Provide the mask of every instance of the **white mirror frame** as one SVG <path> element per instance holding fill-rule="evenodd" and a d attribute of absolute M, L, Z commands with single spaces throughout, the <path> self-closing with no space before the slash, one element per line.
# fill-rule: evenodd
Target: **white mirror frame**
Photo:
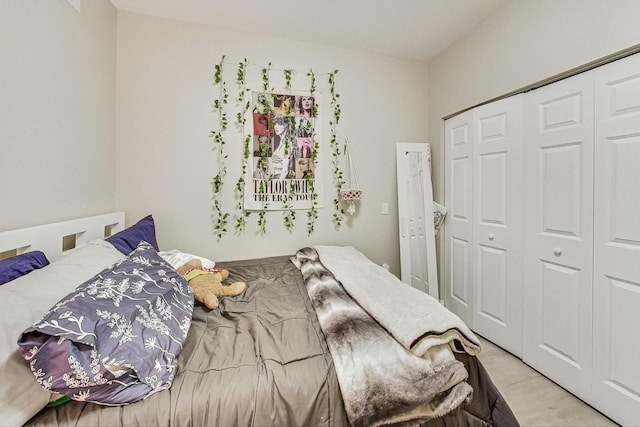
<path fill-rule="evenodd" d="M 422 290 L 439 301 L 439 297 L 433 209 L 433 196 L 430 165 L 430 143 L 414 143 L 398 142 L 396 146 L 399 234 L 401 266 L 401 280 L 405 283 Z"/>

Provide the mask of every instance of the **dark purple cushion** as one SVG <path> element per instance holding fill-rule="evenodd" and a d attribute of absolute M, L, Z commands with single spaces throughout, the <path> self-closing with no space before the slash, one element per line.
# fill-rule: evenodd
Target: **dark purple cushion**
<path fill-rule="evenodd" d="M 31 251 L 0 261 L 0 285 L 1 285 L 30 272 L 48 265 L 49 261 L 43 252 L 39 251 Z"/>
<path fill-rule="evenodd" d="M 141 241 L 145 241 L 152 245 L 154 249 L 159 250 L 156 238 L 154 221 L 152 215 L 148 215 L 133 225 L 125 229 L 106 239 L 105 240 L 114 245 L 114 247 L 122 253 L 127 255 L 136 248 Z"/>

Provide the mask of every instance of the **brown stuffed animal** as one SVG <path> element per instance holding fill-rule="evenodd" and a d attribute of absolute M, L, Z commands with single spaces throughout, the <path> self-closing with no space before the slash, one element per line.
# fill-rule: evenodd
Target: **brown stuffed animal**
<path fill-rule="evenodd" d="M 195 300 L 203 304 L 210 309 L 215 309 L 219 306 L 218 296 L 235 296 L 240 294 L 245 290 L 246 286 L 244 282 L 236 282 L 230 285 L 223 285 L 222 282 L 230 275 L 226 269 L 211 271 L 203 268 L 201 260 L 193 259 L 176 270 L 188 281 L 189 285 L 193 288 Z"/>

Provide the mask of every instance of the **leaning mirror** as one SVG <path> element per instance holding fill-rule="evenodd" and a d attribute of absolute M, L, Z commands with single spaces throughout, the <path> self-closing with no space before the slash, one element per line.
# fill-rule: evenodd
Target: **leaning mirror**
<path fill-rule="evenodd" d="M 401 265 L 401 280 L 406 283 L 429 294 L 439 300 L 433 207 L 433 198 L 430 167 L 430 143 L 411 143 L 397 142 L 396 147 L 398 198 L 398 209 Z"/>

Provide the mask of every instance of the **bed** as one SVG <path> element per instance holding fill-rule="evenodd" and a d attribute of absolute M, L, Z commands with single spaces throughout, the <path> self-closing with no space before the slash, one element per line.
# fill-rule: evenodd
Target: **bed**
<path fill-rule="evenodd" d="M 0 252 L 19 257 L 41 248 L 50 265 L 37 266 L 0 286 L 0 308 L 5 314 L 0 353 L 0 419 L 8 425 L 91 425 L 328 426 L 408 425 L 443 426 L 518 426 L 517 420 L 475 355 L 480 347 L 473 333 L 447 310 L 421 292 L 406 286 L 354 248 L 326 246 L 303 248 L 288 256 L 211 263 L 228 270 L 233 281 L 245 281 L 247 288 L 239 297 L 221 297 L 219 309 L 210 310 L 197 303 L 189 306 L 185 284 L 173 268 L 175 251 L 159 251 L 151 215 L 125 229 L 123 213 L 117 213 L 0 234 Z M 102 285 L 112 282 L 115 274 L 148 278 L 154 283 L 169 283 L 170 293 L 161 297 L 175 302 L 171 312 L 176 324 L 171 343 L 162 345 L 163 336 L 148 336 L 151 327 L 124 331 L 106 311 L 78 298 L 99 294 Z M 116 374 L 112 381 L 93 382 L 86 390 L 76 381 L 57 386 L 54 361 L 71 352 L 70 347 L 109 353 L 90 366 L 104 379 Z M 88 319 L 94 312 L 102 314 L 89 329 L 119 342 L 112 346 L 72 339 L 60 331 L 66 319 Z M 141 302 L 139 286 L 135 295 L 137 310 L 149 303 L 149 313 L 154 301 Z M 155 345 L 134 347 L 136 335 Z M 145 352 L 152 348 L 166 357 L 159 364 L 157 355 Z M 118 383 L 119 389 L 105 389 L 105 383 Z M 85 313 L 72 314 L 73 304 Z M 123 292 L 118 308 L 125 310 Z"/>

